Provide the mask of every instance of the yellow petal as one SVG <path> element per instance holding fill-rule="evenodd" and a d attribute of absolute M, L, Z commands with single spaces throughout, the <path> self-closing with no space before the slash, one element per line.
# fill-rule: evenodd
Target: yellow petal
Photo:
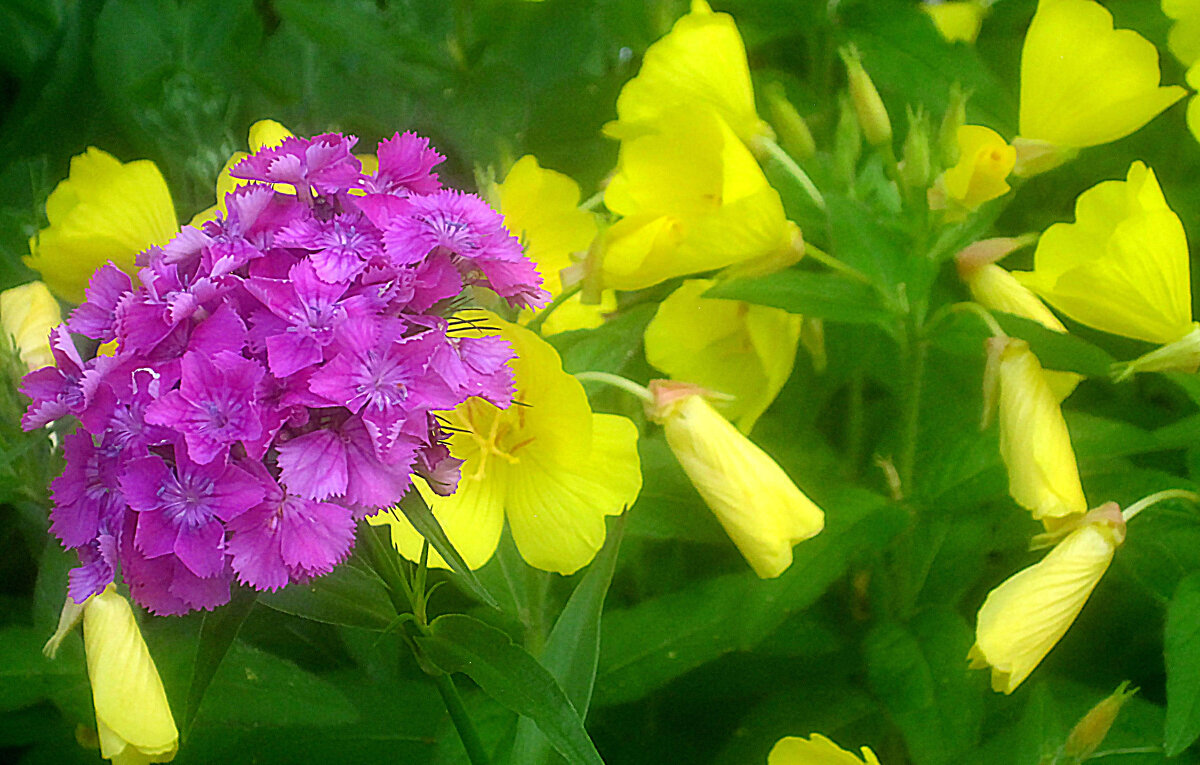
<path fill-rule="evenodd" d="M 1111 142 L 1134 132 L 1185 94 L 1180 86 L 1159 87 L 1160 74 L 1157 51 L 1152 44 L 1131 30 L 1113 30 L 1112 14 L 1093 0 L 1041 0 L 1025 39 L 1021 68 L 1020 136 L 1065 147 L 1081 148 Z"/>
<path fill-rule="evenodd" d="M 690 382 L 731 397 L 716 402 L 714 407 L 746 433 L 775 398 L 791 373 L 801 332 L 802 317 L 777 309 L 735 301 L 700 297 L 717 282 L 710 280 L 688 280 L 663 301 L 645 331 L 645 353 L 648 362 L 674 380 Z"/>
<path fill-rule="evenodd" d="M 588 564 L 603 545 L 606 531 L 603 517 L 621 513 L 634 502 L 640 491 L 642 479 L 637 449 L 638 428 L 628 419 L 617 415 L 593 414 L 591 450 L 583 460 L 562 461 L 545 452 L 531 452 L 512 468 L 507 502 L 508 518 L 514 541 L 523 558 L 533 567 L 566 575 Z"/>
<path fill-rule="evenodd" d="M 779 740 L 768 755 L 768 765 L 879 765 L 879 760 L 868 747 L 861 747 L 862 759 L 843 749 L 826 737 L 815 733 L 807 738 L 787 737 Z"/>
<path fill-rule="evenodd" d="M 586 250 L 597 234 L 597 226 L 593 214 L 579 208 L 580 192 L 578 184 L 566 175 L 541 167 L 535 157 L 527 155 L 517 161 L 497 189 L 500 211 L 504 217 L 506 227 L 526 245 L 526 254 L 536 263 L 551 293 L 558 296 L 563 289 L 558 273 L 572 264 L 571 254 Z"/>
<path fill-rule="evenodd" d="M 958 163 L 942 173 L 939 183 L 951 208 L 966 211 L 973 210 L 983 203 L 1007 193 L 1010 188 L 1006 179 L 1014 167 L 1017 152 L 996 132 L 986 127 L 975 125 L 962 125 L 957 129 Z"/>
<path fill-rule="evenodd" d="M 1172 54 L 1186 66 L 1190 66 L 1200 59 L 1200 12 L 1195 13 L 1197 14 L 1181 19 L 1173 25 L 1168 35 L 1168 47 Z"/>
<path fill-rule="evenodd" d="M 987 9 L 978 0 L 951 0 L 946 2 L 924 2 L 920 8 L 933 20 L 935 26 L 944 39 L 950 42 L 960 42 L 973 43 L 977 37 Z"/>
<path fill-rule="evenodd" d="M 678 105 L 701 105 L 712 108 L 727 122 L 742 141 L 750 143 L 758 136 L 770 133 L 770 129 L 757 115 L 744 45 L 732 17 L 725 13 L 715 13 L 702 1 L 693 3 L 691 12 L 678 20 L 670 32 L 647 49 L 638 75 L 624 86 L 617 102 L 618 121 L 606 127 L 606 132 L 615 137 L 624 138 L 634 134 L 664 111 Z"/>
<path fill-rule="evenodd" d="M 1115 550 L 1123 537 L 1123 530 L 1103 523 L 1088 523 L 1073 531 L 1041 561 L 1009 578 L 990 593 L 979 612 L 975 643 L 970 656 L 975 667 L 991 665 L 993 690 L 1008 694 L 1015 690 L 1068 630 L 1109 565 Z"/>
<path fill-rule="evenodd" d="M 1059 399 L 1052 389 L 1037 359 L 1023 340 L 1006 340 L 999 352 L 1000 399 L 999 404 L 1000 449 L 1009 474 L 1009 492 L 1017 503 L 1031 511 L 1034 519 L 1058 518 L 1086 512 L 1087 507 L 1069 434 L 1059 406 Z"/>
<path fill-rule="evenodd" d="M 582 302 L 583 298 L 582 294 L 575 294 L 559 305 L 541 326 L 542 335 L 549 336 L 562 332 L 580 329 L 592 329 L 602 325 L 607 314 L 613 313 L 619 308 L 614 290 L 603 290 L 598 304 L 586 304 Z"/>
<path fill-rule="evenodd" d="M 24 262 L 39 273 L 52 292 L 68 301 L 78 303 L 84 301 L 84 290 L 94 270 L 109 260 L 129 274 L 135 273 L 134 257 L 149 246 L 165 244 L 178 230 L 173 204 L 164 178 L 154 163 L 146 159 L 124 164 L 100 149 L 91 146 L 85 153 L 72 158 L 68 178 L 59 183 L 47 200 L 46 213 L 50 225 L 30 240 L 30 254 Z"/>
<path fill-rule="evenodd" d="M 280 145 L 286 138 L 295 137 L 293 133 L 279 122 L 269 119 L 263 119 L 252 124 L 248 132 L 248 143 L 251 153 L 256 152 L 263 148 L 268 148 Z"/>
<path fill-rule="evenodd" d="M 166 762 L 173 759 L 178 747 L 178 734 L 162 683 L 128 603 L 111 584 L 88 602 L 83 619 L 85 651 L 103 757 L 110 759 L 140 755 L 145 762 Z"/>
<path fill-rule="evenodd" d="M 668 444 L 695 487 L 752 568 L 762 578 L 776 578 L 791 565 L 793 545 L 818 534 L 824 527 L 824 513 L 800 491 L 777 463 L 713 409 L 702 396 L 693 394 L 672 399 L 662 394 L 671 384 L 651 386 L 658 396 L 654 419 L 663 423 Z"/>
<path fill-rule="evenodd" d="M 1137 161 L 1131 167 L 1126 181 L 1107 181 L 1081 194 L 1076 205 L 1076 223 L 1051 225 L 1038 242 L 1034 272 L 1017 272 L 1013 275 L 1065 315 L 1094 328 L 1155 343 L 1170 343 L 1189 333 L 1192 327 L 1188 248 L 1182 224 L 1166 204 L 1153 172 Z"/>
<path fill-rule="evenodd" d="M 31 371 L 55 364 L 49 343 L 49 332 L 63 321 L 58 303 L 43 282 L 34 281 L 29 283 L 0 292 L 0 330 L 15 340 L 15 346 L 21 359 Z"/>

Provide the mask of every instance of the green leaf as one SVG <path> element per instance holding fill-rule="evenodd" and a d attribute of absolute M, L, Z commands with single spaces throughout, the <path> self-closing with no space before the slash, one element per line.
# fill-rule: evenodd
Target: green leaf
<path fill-rule="evenodd" d="M 473 594 L 485 603 L 495 608 L 499 608 L 499 604 L 471 570 L 449 540 L 441 526 L 425 501 L 415 489 L 411 489 L 397 506 L 417 531 L 429 542 L 432 547 L 461 579 Z"/>
<path fill-rule="evenodd" d="M 505 633 L 465 615 L 451 614 L 436 618 L 430 625 L 431 636 L 415 638 L 426 657 L 444 671 L 466 673 L 491 697 L 510 709 L 533 720 L 541 731 L 569 763 L 586 763 L 594 765 L 602 761 L 584 727 L 582 720 L 565 693 L 549 672 L 522 648 L 512 643 Z"/>
<path fill-rule="evenodd" d="M 207 690 L 243 623 L 253 608 L 257 593 L 253 589 L 237 588 L 229 604 L 204 616 L 189 688 L 185 712 L 182 722 L 182 734 L 186 739 Z"/>
<path fill-rule="evenodd" d="M 386 629 L 397 616 L 383 582 L 375 573 L 349 562 L 336 567 L 331 573 L 317 578 L 306 584 L 293 584 L 277 592 L 259 594 L 259 602 L 277 611 L 324 623 L 381 631 Z"/>
<path fill-rule="evenodd" d="M 857 554 L 883 546 L 905 523 L 908 515 L 879 496 L 859 490 L 846 490 L 820 503 L 826 510 L 826 528 L 819 536 L 795 546 L 793 565 L 776 580 L 761 580 L 750 572 L 715 577 L 670 594 L 605 614 L 599 671 L 596 688 L 596 704 L 609 705 L 636 700 L 689 671 L 732 652 L 752 649 L 791 615 L 810 606 L 845 571 Z"/>
<path fill-rule="evenodd" d="M 70 686 L 86 685 L 87 681 L 83 665 L 81 643 L 72 635 L 62 644 L 57 658 L 52 660 L 42 655 L 42 647 L 50 634 L 30 627 L 12 625 L 0 629 L 0 711 L 16 710 L 53 695 Z"/>
<path fill-rule="evenodd" d="M 606 542 L 571 595 L 551 632 L 541 659 L 542 664 L 559 683 L 581 719 L 586 719 L 595 681 L 600 649 L 600 630 L 603 607 L 615 569 L 627 516 L 623 516 L 615 522 Z M 547 762 L 551 754 L 548 741 L 528 717 L 519 720 L 511 761 L 530 764 Z"/>
<path fill-rule="evenodd" d="M 1164 650 L 1167 678 L 1166 682 L 1167 702 L 1164 741 L 1164 747 L 1168 757 L 1174 757 L 1193 743 L 1200 734 L 1200 572 L 1195 572 L 1181 581 L 1167 609 Z"/>
<path fill-rule="evenodd" d="M 1026 318 L 1001 312 L 991 312 L 1006 333 L 1026 341 L 1044 368 L 1049 369 L 1075 372 L 1085 376 L 1106 379 L 1116 359 L 1102 349 L 1072 334 L 1056 332 Z M 940 348 L 955 354 L 979 358 L 984 356 L 983 341 L 990 335 L 978 318 L 961 314 L 949 318 L 939 324 L 933 340 Z"/>
<path fill-rule="evenodd" d="M 875 323 L 884 324 L 891 321 L 891 315 L 883 306 L 878 291 L 870 286 L 834 273 L 823 273 L 792 268 L 762 277 L 739 279 L 719 283 L 705 293 L 704 297 L 732 299 L 778 308 L 792 313 L 850 323 Z"/>
<path fill-rule="evenodd" d="M 900 232 L 884 224 L 881 216 L 861 202 L 830 194 L 826 198 L 832 245 L 832 255 L 869 278 L 876 286 L 892 294 L 900 283 L 905 282 L 916 255 L 911 250 L 911 246 Z"/>
<path fill-rule="evenodd" d="M 973 640 L 971 631 L 961 617 L 949 610 L 932 610 L 920 614 L 907 626 L 891 623 L 881 623 L 867 637 L 864 648 L 870 685 L 902 732 L 914 764 L 963 762 L 962 754 L 975 746 L 980 739 L 986 675 L 968 671 L 965 658 Z"/>

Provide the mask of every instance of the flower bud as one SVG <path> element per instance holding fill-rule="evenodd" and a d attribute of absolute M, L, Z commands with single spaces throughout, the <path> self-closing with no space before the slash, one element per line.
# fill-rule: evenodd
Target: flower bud
<path fill-rule="evenodd" d="M 957 135 L 959 159 L 957 163 L 943 172 L 929 193 L 929 208 L 945 210 L 946 220 L 960 220 L 982 204 L 1005 194 L 1010 188 L 1006 180 L 1014 165 L 1016 152 L 998 133 L 986 127 L 974 125 L 963 125 L 958 128 Z"/>
<path fill-rule="evenodd" d="M 839 177 L 851 186 L 854 182 L 857 165 L 862 153 L 862 133 L 850 98 L 843 94 L 839 101 L 839 116 L 835 130 L 833 159 Z"/>
<path fill-rule="evenodd" d="M 1122 682 L 1112 694 L 1094 706 L 1074 727 L 1068 737 L 1062 753 L 1070 761 L 1081 762 L 1089 757 L 1105 738 L 1126 701 L 1137 693 L 1138 689 L 1128 690 L 1129 682 Z"/>
<path fill-rule="evenodd" d="M 929 184 L 932 176 L 932 164 L 928 120 L 923 110 L 914 111 L 907 111 L 908 129 L 902 152 L 901 178 L 908 188 L 924 190 Z"/>
<path fill-rule="evenodd" d="M 773 81 L 764 90 L 772 125 L 779 137 L 781 146 L 795 159 L 802 161 L 814 155 L 816 151 L 816 144 L 806 122 L 786 96 L 786 91 L 782 84 Z"/>
<path fill-rule="evenodd" d="M 959 158 L 958 130 L 966 121 L 966 106 L 968 95 L 956 81 L 951 87 L 949 97 L 949 103 L 938 131 L 938 146 L 943 166 L 950 167 L 956 164 Z"/>
<path fill-rule="evenodd" d="M 762 578 L 776 578 L 792 564 L 792 545 L 817 535 L 824 527 L 824 513 L 801 492 L 777 463 L 713 409 L 704 397 L 704 390 L 694 385 L 656 380 L 649 384 L 655 401 L 648 407 L 648 417 L 663 425 L 668 444 L 695 487 L 758 576 Z"/>
<path fill-rule="evenodd" d="M 842 48 L 839 52 L 846 66 L 851 98 L 864 136 L 870 146 L 877 147 L 892 143 L 892 128 L 887 111 L 872 81 L 862 65 L 857 49 L 852 46 Z"/>
<path fill-rule="evenodd" d="M 35 281 L 0 292 L 0 331 L 14 339 L 16 348 L 21 359 L 31 371 L 53 365 L 54 361 L 49 342 L 50 331 L 62 321 L 59 305 L 43 282 Z"/>

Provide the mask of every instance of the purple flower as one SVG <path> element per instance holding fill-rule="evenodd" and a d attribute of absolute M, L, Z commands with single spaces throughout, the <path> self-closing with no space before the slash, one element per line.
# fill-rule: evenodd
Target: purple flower
<path fill-rule="evenodd" d="M 132 284 L 129 276 L 123 272 L 110 261 L 98 269 L 94 274 L 85 292 L 87 300 L 71 313 L 68 325 L 69 330 L 103 342 L 111 341 L 117 336 L 114 320 L 117 304 L 123 296 L 131 292 Z"/>
<path fill-rule="evenodd" d="M 77 432 L 64 437 L 64 453 L 66 464 L 63 474 L 51 482 L 51 489 L 54 506 L 50 515 L 52 533 L 59 537 L 66 548 L 78 548 L 96 539 L 103 521 L 113 524 L 126 507 L 117 479 L 117 460 L 115 455 L 95 447 L 91 436 L 84 432 Z"/>
<path fill-rule="evenodd" d="M 220 460 L 201 465 L 188 458 L 186 451 L 176 447 L 174 469 L 168 467 L 161 457 L 154 455 L 132 460 L 121 474 L 120 484 L 130 507 L 138 513 L 135 540 L 136 548 L 149 560 L 173 553 L 196 576 L 203 579 L 218 575 L 225 566 L 225 531 L 222 522 L 229 520 L 260 502 L 265 493 L 261 483 L 243 469 Z"/>
<path fill-rule="evenodd" d="M 146 409 L 146 422 L 171 428 L 184 434 L 190 459 L 206 465 L 225 453 L 235 441 L 255 441 L 262 433 L 261 411 L 257 398 L 263 371 L 259 364 L 227 351 L 222 351 L 211 359 L 200 353 L 187 353 L 182 359 L 182 375 L 179 389 L 167 393 Z"/>
<path fill-rule="evenodd" d="M 360 161 L 350 153 L 357 139 L 336 134 L 325 134 L 309 139 L 289 137 L 276 147 L 265 148 L 246 158 L 229 172 L 233 177 L 270 183 L 281 183 L 295 186 L 303 199 L 310 199 L 312 189 L 321 195 L 337 194 L 358 186 L 362 178 Z"/>
<path fill-rule="evenodd" d="M 117 537 L 112 534 L 102 533 L 86 545 L 77 549 L 81 565 L 68 572 L 68 594 L 75 603 L 82 604 L 89 597 L 102 591 L 114 579 L 116 563 L 118 559 L 117 548 Z"/>
<path fill-rule="evenodd" d="M 50 341 L 55 366 L 47 367 L 31 372 L 23 378 L 21 390 L 32 402 L 22 420 L 22 427 L 27 431 L 41 427 L 52 421 L 71 414 L 82 416 L 91 404 L 108 363 L 84 363 L 65 325 L 60 325 L 51 330 Z"/>
<path fill-rule="evenodd" d="M 277 245 L 304 249 L 312 251 L 309 261 L 319 279 L 331 284 L 346 282 L 361 273 L 368 263 L 383 256 L 382 240 L 378 231 L 360 212 L 334 216 L 326 221 L 310 217 L 296 220 L 277 234 L 274 241 Z"/>
<path fill-rule="evenodd" d="M 406 132 L 380 142 L 377 149 L 378 169 L 375 175 L 366 179 L 365 186 L 368 191 L 406 196 L 414 194 L 429 194 L 439 190 L 441 186 L 437 174 L 432 172 L 432 168 L 444 161 L 445 157 L 430 147 L 428 139 Z"/>
<path fill-rule="evenodd" d="M 532 262 L 525 257 L 519 241 L 504 228 L 502 216 L 474 195 L 444 189 L 431 195 L 410 197 L 407 214 L 392 217 L 383 235 L 386 252 L 396 265 L 406 265 L 420 261 L 437 249 L 457 256 L 456 263 L 468 282 L 486 285 L 515 306 L 538 307 L 549 301 L 549 293 L 540 288 L 541 278 Z"/>

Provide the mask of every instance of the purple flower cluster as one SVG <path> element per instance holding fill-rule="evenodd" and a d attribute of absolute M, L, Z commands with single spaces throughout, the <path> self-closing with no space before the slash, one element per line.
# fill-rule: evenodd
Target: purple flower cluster
<path fill-rule="evenodd" d="M 495 211 L 477 196 L 443 188 L 432 168 L 444 159 L 425 140 L 407 132 L 379 143 L 377 172 L 367 176 L 351 152 L 355 139 L 335 134 L 293 139 L 250 156 L 233 169 L 233 175 L 252 182 L 226 195 L 227 214 L 200 227 L 185 227 L 170 243 L 139 255 L 139 286 L 110 263 L 95 272 L 84 303 L 51 336 L 56 364 L 27 375 L 22 390 L 33 400 L 22 424 L 29 430 L 70 415 L 81 425 L 64 439 L 66 470 L 53 484 L 52 532 L 80 555 L 81 566 L 70 573 L 70 596 L 78 602 L 103 589 L 119 567 L 136 600 L 156 613 L 177 614 L 228 602 L 232 578 L 264 591 L 329 572 L 350 551 L 356 519 L 398 502 L 417 474 L 439 493 L 450 494 L 457 486 L 459 461 L 449 456 L 435 413 L 479 395 L 501 407 L 512 402 L 511 349 L 499 338 L 465 336 L 448 312 L 467 285 L 485 286 L 518 307 L 540 306 L 549 298 L 534 267 Z M 71 333 L 115 345 L 115 353 L 83 360 Z"/>

